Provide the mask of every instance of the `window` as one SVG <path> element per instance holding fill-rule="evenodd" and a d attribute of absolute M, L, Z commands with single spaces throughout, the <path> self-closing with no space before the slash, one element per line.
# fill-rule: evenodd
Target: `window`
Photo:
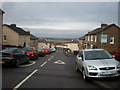
<path fill-rule="evenodd" d="M 89 42 L 90 38 L 88 35 L 88 40 Z"/>
<path fill-rule="evenodd" d="M 3 41 L 6 41 L 7 39 L 6 35 L 3 36 Z"/>
<path fill-rule="evenodd" d="M 97 36 L 95 36 L 95 42 L 97 42 Z"/>
<path fill-rule="evenodd" d="M 87 41 L 88 37 L 87 39 L 87 35 L 85 38 L 85 41 Z"/>
<path fill-rule="evenodd" d="M 93 41 L 93 35 L 91 35 L 91 41 Z"/>
<path fill-rule="evenodd" d="M 110 44 L 114 44 L 114 37 L 110 37 Z"/>
<path fill-rule="evenodd" d="M 22 51 L 20 49 L 16 49 L 15 53 L 22 53 Z"/>

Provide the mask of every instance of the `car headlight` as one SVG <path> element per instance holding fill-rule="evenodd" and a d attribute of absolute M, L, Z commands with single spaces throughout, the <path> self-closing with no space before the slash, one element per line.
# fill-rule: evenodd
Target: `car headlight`
<path fill-rule="evenodd" d="M 120 62 L 117 66 L 117 69 L 120 69 Z"/>
<path fill-rule="evenodd" d="M 89 65 L 88 68 L 90 70 L 96 70 L 98 69 L 94 66 Z"/>

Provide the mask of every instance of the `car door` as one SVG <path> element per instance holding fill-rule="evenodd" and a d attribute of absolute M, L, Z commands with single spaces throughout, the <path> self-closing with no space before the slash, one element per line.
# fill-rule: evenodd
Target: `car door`
<path fill-rule="evenodd" d="M 21 49 L 23 62 L 24 63 L 29 61 L 29 54 L 27 53 Z"/>
<path fill-rule="evenodd" d="M 24 54 L 26 53 L 21 49 L 19 49 L 19 53 L 21 56 L 21 63 L 23 63 L 27 62 L 27 58 L 28 60 L 27 55 L 28 54 Z"/>
<path fill-rule="evenodd" d="M 20 65 L 22 62 L 22 55 L 19 49 L 16 49 L 14 53 L 16 54 L 14 54 L 15 56 L 16 61 L 18 58 Z"/>

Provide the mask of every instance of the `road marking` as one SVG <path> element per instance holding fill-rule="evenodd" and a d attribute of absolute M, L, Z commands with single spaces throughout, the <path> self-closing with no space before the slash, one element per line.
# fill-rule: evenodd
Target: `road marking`
<path fill-rule="evenodd" d="M 46 60 L 40 67 L 43 67 L 47 62 Z"/>
<path fill-rule="evenodd" d="M 42 67 L 49 61 L 53 58 L 53 56 L 51 57 L 40 66 L 41 67 Z"/>
<path fill-rule="evenodd" d="M 29 79 L 32 75 L 38 71 L 38 69 L 35 70 L 22 81 L 16 86 L 12 89 L 15 90 L 19 88 L 23 83 Z"/>
<path fill-rule="evenodd" d="M 47 60 L 49 61 L 54 57 L 52 56 Z"/>
<path fill-rule="evenodd" d="M 35 61 L 28 61 L 32 63 L 30 64 L 29 64 L 18 66 L 21 67 L 27 67 L 32 65 L 36 63 Z"/>
<path fill-rule="evenodd" d="M 57 61 L 53 63 L 58 64 L 64 64 L 66 63 L 60 60 Z"/>

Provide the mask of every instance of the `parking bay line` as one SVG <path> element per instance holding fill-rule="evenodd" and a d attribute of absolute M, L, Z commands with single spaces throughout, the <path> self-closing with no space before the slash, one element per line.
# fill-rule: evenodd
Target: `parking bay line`
<path fill-rule="evenodd" d="M 43 67 L 47 62 L 46 60 L 40 67 Z"/>
<path fill-rule="evenodd" d="M 42 67 L 49 61 L 54 57 L 52 55 L 48 60 L 43 63 L 40 67 Z"/>
<path fill-rule="evenodd" d="M 47 60 L 49 61 L 54 57 L 52 56 Z"/>
<path fill-rule="evenodd" d="M 26 81 L 34 74 L 39 70 L 37 69 L 35 70 L 22 81 L 16 86 L 12 89 L 15 90 L 16 90 Z"/>

